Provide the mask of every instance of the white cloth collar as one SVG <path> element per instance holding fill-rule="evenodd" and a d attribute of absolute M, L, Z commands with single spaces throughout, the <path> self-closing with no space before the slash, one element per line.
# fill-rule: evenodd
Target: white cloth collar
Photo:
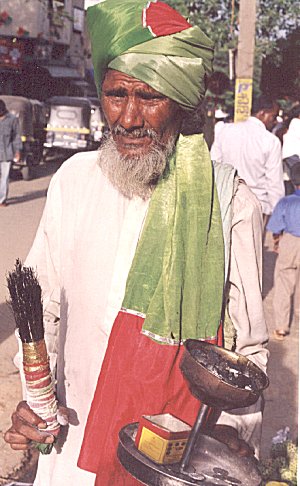
<path fill-rule="evenodd" d="M 250 116 L 248 120 L 257 124 L 264 128 L 266 131 L 267 129 L 264 123 L 256 117 L 254 116 Z"/>

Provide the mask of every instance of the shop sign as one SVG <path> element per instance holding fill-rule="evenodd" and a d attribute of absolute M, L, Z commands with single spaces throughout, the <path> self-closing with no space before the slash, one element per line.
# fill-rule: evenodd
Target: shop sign
<path fill-rule="evenodd" d="M 252 86 L 253 82 L 251 78 L 237 78 L 235 86 L 235 103 L 234 118 L 234 122 L 238 122 L 246 120 L 250 116 L 251 112 L 252 100 Z"/>
<path fill-rule="evenodd" d="M 24 44 L 16 39 L 0 38 L 0 68 L 20 69 L 22 66 L 24 54 Z"/>

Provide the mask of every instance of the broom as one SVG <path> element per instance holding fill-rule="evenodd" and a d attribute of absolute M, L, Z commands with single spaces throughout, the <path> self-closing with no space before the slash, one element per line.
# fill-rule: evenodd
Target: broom
<path fill-rule="evenodd" d="M 57 437 L 60 427 L 57 421 L 57 403 L 54 390 L 54 385 L 49 363 L 49 359 L 44 338 L 43 314 L 42 293 L 40 285 L 32 267 L 24 267 L 19 259 L 17 258 L 14 271 L 10 272 L 7 277 L 7 282 L 10 295 L 10 302 L 13 312 L 16 324 L 22 344 L 23 354 L 23 367 L 25 378 L 27 402 L 31 409 L 47 423 L 47 430 Z M 43 454 L 48 454 L 52 451 L 53 444 L 35 443 L 35 447 Z"/>

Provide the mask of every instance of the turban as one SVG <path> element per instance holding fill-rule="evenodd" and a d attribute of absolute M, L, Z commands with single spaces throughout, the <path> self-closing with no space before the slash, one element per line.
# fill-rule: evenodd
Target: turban
<path fill-rule="evenodd" d="M 124 73 L 146 83 L 154 89 L 180 104 L 182 108 L 188 111 L 194 110 L 202 99 L 205 92 L 204 77 L 212 71 L 213 49 L 213 44 L 198 26 L 193 26 L 180 14 L 165 3 L 153 1 L 147 2 L 143 0 L 106 0 L 87 9 L 87 23 L 91 41 L 93 62 L 96 86 L 100 95 L 102 82 L 107 68 L 113 69 Z"/>

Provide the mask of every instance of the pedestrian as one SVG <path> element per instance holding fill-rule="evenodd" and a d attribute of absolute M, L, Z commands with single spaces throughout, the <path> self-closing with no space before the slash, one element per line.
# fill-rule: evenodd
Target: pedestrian
<path fill-rule="evenodd" d="M 293 306 L 295 313 L 299 314 L 300 280 L 300 161 L 292 166 L 290 173 L 292 182 L 294 186 L 294 193 L 283 198 L 278 202 L 268 223 L 267 229 L 273 233 L 274 241 L 274 249 L 278 254 L 275 267 L 273 304 L 275 325 L 274 337 L 278 340 L 284 340 L 290 332 L 291 303 L 293 299 Z"/>
<path fill-rule="evenodd" d="M 226 122 L 226 120 L 229 115 L 229 114 L 224 111 L 220 108 L 219 108 L 215 110 L 214 119 L 215 119 L 214 130 L 214 138 L 215 138 L 218 131 L 222 129 Z"/>
<path fill-rule="evenodd" d="M 43 289 L 47 346 L 53 362 L 57 356 L 57 395 L 59 403 L 68 409 L 69 425 L 63 428 L 50 456 L 40 456 L 35 486 L 92 485 L 111 486 L 132 485 L 136 482 L 122 467 L 116 457 L 119 430 L 129 422 L 139 421 L 142 414 L 170 413 L 193 425 L 199 409 L 199 401 L 192 396 L 179 368 L 185 338 L 193 338 L 221 344 L 219 325 L 224 301 L 228 304 L 228 324 L 224 330 L 227 347 L 246 355 L 265 371 L 268 355 L 266 347 L 268 339 L 261 298 L 262 216 L 259 203 L 232 167 L 212 163 L 202 134 L 193 134 L 192 118 L 204 96 L 205 77 L 210 73 L 213 55 L 212 43 L 199 28 L 192 26 L 177 12 L 162 2 L 108 0 L 87 9 L 96 82 L 110 134 L 97 152 L 79 153 L 63 164 L 51 180 L 44 214 L 26 264 L 36 268 Z M 235 413 L 223 412 L 211 433 L 243 455 L 258 454 L 262 415 L 260 399 L 256 404 Z M 24 402 L 20 402 L 12 417 L 13 425 L 4 438 L 15 450 L 30 447 L 30 440 L 53 442 L 51 435 L 37 429 L 41 421 Z"/>
<path fill-rule="evenodd" d="M 292 109 L 290 115 L 289 120 L 287 124 L 287 132 L 283 136 L 283 145 L 282 150 L 284 173 L 285 195 L 291 195 L 294 191 L 294 187 L 291 181 L 290 176 L 290 172 L 291 168 L 295 163 L 300 162 L 300 104 Z"/>
<path fill-rule="evenodd" d="M 19 123 L 17 117 L 11 113 L 9 113 L 3 100 L 0 99 L 0 207 L 5 207 L 8 205 L 7 200 L 8 195 L 9 177 L 11 165 L 13 160 L 17 162 L 20 160 L 22 144 L 19 127 Z"/>
<path fill-rule="evenodd" d="M 240 177 L 244 179 L 247 184 L 257 197 L 261 204 L 264 217 L 264 223 L 266 223 L 276 204 L 284 194 L 283 171 L 282 165 L 281 146 L 279 139 L 275 135 L 270 132 L 275 124 L 279 109 L 278 104 L 268 97 L 263 95 L 253 101 L 252 114 L 246 121 L 225 125 L 224 130 L 220 131 L 216 137 L 211 149 L 211 156 L 213 160 L 223 163 L 230 164 L 236 168 Z"/>

